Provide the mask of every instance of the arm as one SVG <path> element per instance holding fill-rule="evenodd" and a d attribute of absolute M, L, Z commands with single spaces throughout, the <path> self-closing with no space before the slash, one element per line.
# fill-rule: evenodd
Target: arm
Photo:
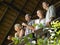
<path fill-rule="evenodd" d="M 17 34 L 18 33 L 15 33 L 15 37 L 18 37 Z"/>
<path fill-rule="evenodd" d="M 50 22 L 53 20 L 56 15 L 55 13 L 55 9 L 54 6 L 51 6 L 49 9 L 49 13 L 48 11 L 49 18 L 47 19 L 49 19 L 46 23 L 47 26 L 50 26 Z"/>
<path fill-rule="evenodd" d="M 24 30 L 22 29 L 21 29 L 19 34 L 19 38 L 22 38 L 24 34 Z"/>
<path fill-rule="evenodd" d="M 36 29 L 32 26 L 28 25 L 24 23 L 21 24 L 24 26 L 25 26 L 30 29 L 32 30 Z"/>
<path fill-rule="evenodd" d="M 34 26 L 26 25 L 26 27 L 32 30 L 36 29 L 33 27 Z"/>
<path fill-rule="evenodd" d="M 12 39 L 13 37 L 12 36 L 8 36 L 7 39 L 13 41 Z"/>
<path fill-rule="evenodd" d="M 52 6 L 51 5 L 49 13 L 50 15 L 50 19 L 53 20 L 54 19 L 56 15 L 55 8 L 56 7 Z"/>

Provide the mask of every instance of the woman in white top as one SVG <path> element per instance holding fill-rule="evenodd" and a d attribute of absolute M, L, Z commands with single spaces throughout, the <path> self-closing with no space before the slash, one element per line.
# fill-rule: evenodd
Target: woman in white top
<path fill-rule="evenodd" d="M 39 19 L 37 19 L 35 20 L 35 24 L 39 24 L 37 25 L 42 24 L 44 26 L 46 26 L 45 21 L 44 15 L 42 10 L 37 10 L 37 15 Z M 34 27 L 37 29 L 41 27 L 36 27 L 38 26 Z"/>

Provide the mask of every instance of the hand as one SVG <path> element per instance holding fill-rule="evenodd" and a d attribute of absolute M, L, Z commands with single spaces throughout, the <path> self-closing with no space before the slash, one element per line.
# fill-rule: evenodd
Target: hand
<path fill-rule="evenodd" d="M 22 23 L 23 26 L 27 26 L 27 24 L 26 23 Z"/>
<path fill-rule="evenodd" d="M 10 40 L 11 40 L 11 36 L 8 36 L 7 39 Z"/>
<path fill-rule="evenodd" d="M 50 26 L 50 22 L 47 22 L 46 25 L 48 28 Z"/>

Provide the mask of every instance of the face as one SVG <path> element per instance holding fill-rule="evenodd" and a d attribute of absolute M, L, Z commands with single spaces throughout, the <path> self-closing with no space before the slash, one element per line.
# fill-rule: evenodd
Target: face
<path fill-rule="evenodd" d="M 48 4 L 45 2 L 43 2 L 42 5 L 43 9 L 47 10 L 45 9 L 47 8 L 49 4 Z"/>
<path fill-rule="evenodd" d="M 37 11 L 37 15 L 39 18 L 43 18 L 43 13 L 41 11 Z"/>
<path fill-rule="evenodd" d="M 18 31 L 22 28 L 17 26 L 16 26 L 15 29 L 15 31 Z"/>
<path fill-rule="evenodd" d="M 29 21 L 30 20 L 30 16 L 26 15 L 25 18 L 26 21 Z"/>

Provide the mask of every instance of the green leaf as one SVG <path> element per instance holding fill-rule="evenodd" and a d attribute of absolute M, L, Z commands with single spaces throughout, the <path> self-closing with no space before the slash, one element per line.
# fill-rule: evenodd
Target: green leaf
<path fill-rule="evenodd" d="M 14 37 L 12 39 L 15 45 L 19 44 L 19 39 Z"/>
<path fill-rule="evenodd" d="M 33 27 L 35 27 L 39 24 L 33 24 Z"/>
<path fill-rule="evenodd" d="M 32 39 L 34 37 L 32 36 L 34 35 L 30 34 L 27 36 Z"/>
<path fill-rule="evenodd" d="M 26 44 L 28 41 L 28 37 L 24 37 L 24 40 Z"/>

